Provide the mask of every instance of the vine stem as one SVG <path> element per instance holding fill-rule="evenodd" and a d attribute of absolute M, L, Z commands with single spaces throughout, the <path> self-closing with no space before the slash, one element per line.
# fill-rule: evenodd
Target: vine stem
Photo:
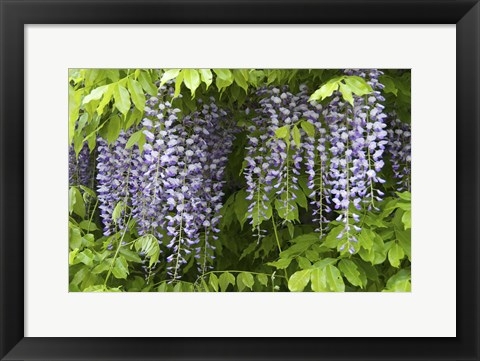
<path fill-rule="evenodd" d="M 278 233 L 276 224 L 274 218 L 274 217 L 272 213 L 272 223 L 274 231 L 274 233 L 276 240 L 279 251 L 280 254 L 282 251 L 281 245 L 280 245 Z M 286 278 L 288 282 L 288 278 L 289 280 L 288 274 L 286 269 L 284 269 L 285 278 Z"/>
<path fill-rule="evenodd" d="M 90 232 L 90 226 L 92 222 L 93 218 L 93 216 L 97 207 L 98 203 L 98 197 L 97 199 L 92 212 L 89 219 L 88 228 Z"/>
<path fill-rule="evenodd" d="M 104 286 L 106 286 L 109 278 L 112 272 L 113 268 L 115 264 L 116 259 L 122 246 L 123 240 L 127 231 L 128 227 L 127 226 L 130 221 L 131 217 L 132 216 L 130 216 L 127 222 L 121 238 L 119 241 L 118 245 L 111 264 L 105 280 L 104 282 Z"/>

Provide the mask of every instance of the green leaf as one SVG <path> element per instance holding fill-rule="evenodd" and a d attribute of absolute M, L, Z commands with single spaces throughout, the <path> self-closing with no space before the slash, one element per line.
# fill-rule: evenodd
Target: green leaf
<path fill-rule="evenodd" d="M 398 192 L 396 193 L 401 199 L 406 201 L 411 202 L 411 193 L 407 191 L 405 192 Z"/>
<path fill-rule="evenodd" d="M 399 229 L 395 226 L 395 235 L 397 240 L 402 248 L 409 259 L 411 259 L 411 231 L 409 230 L 405 230 Z"/>
<path fill-rule="evenodd" d="M 69 140 L 69 144 L 72 143 L 75 131 L 75 124 L 78 118 L 81 104 L 81 101 L 84 90 L 83 88 L 75 91 L 73 87 L 69 86 Z"/>
<path fill-rule="evenodd" d="M 359 96 L 363 96 L 371 93 L 373 90 L 369 84 L 367 83 L 365 79 L 358 76 L 346 76 L 344 79 L 345 82 L 350 91 Z"/>
<path fill-rule="evenodd" d="M 166 282 L 164 282 L 160 284 L 157 289 L 158 292 L 167 292 L 168 290 L 168 286 Z"/>
<path fill-rule="evenodd" d="M 331 80 L 318 89 L 310 96 L 309 101 L 318 100 L 322 100 L 326 98 L 332 96 L 333 92 L 337 90 L 339 85 L 339 80 L 333 81 Z"/>
<path fill-rule="evenodd" d="M 82 103 L 85 105 L 94 100 L 100 100 L 107 90 L 109 86 L 105 85 L 94 89 L 86 96 L 84 98 Z"/>
<path fill-rule="evenodd" d="M 113 82 L 117 82 L 119 79 L 119 69 L 109 69 L 107 70 L 106 71 L 106 76 Z"/>
<path fill-rule="evenodd" d="M 200 83 L 200 77 L 197 70 L 193 69 L 183 69 L 182 72 L 183 76 L 183 80 L 187 88 L 191 90 L 191 92 L 192 98 L 194 98 L 196 89 L 199 87 Z"/>
<path fill-rule="evenodd" d="M 279 128 L 275 131 L 275 134 L 277 138 L 282 139 L 287 138 L 289 135 L 289 127 L 290 126 L 286 125 Z"/>
<path fill-rule="evenodd" d="M 305 257 L 312 262 L 315 262 L 319 260 L 320 258 L 320 253 L 316 250 L 315 250 L 310 249 L 305 252 Z"/>
<path fill-rule="evenodd" d="M 309 270 L 304 270 L 295 272 L 289 279 L 288 282 L 288 287 L 291 292 L 302 292 L 306 286 L 307 286 L 310 281 L 310 278 L 312 270 L 308 269 Z"/>
<path fill-rule="evenodd" d="M 89 117 L 89 114 L 87 113 L 83 113 L 80 117 L 77 124 L 77 128 L 76 132 L 80 134 L 88 121 Z"/>
<path fill-rule="evenodd" d="M 148 71 L 144 70 L 145 71 L 141 71 L 138 80 L 142 86 L 145 91 L 152 96 L 157 96 L 158 90 L 158 89 L 154 84 Z"/>
<path fill-rule="evenodd" d="M 300 206 L 305 209 L 309 208 L 308 207 L 308 203 L 306 197 L 304 193 L 301 189 L 293 189 L 292 192 L 294 193 L 296 197 L 295 202 Z"/>
<path fill-rule="evenodd" d="M 311 287 L 314 292 L 328 292 L 329 290 L 327 283 L 326 274 L 324 269 L 322 268 L 316 268 L 311 271 Z"/>
<path fill-rule="evenodd" d="M 314 137 L 315 135 L 315 129 L 314 125 L 309 122 L 304 120 L 304 121 L 301 122 L 301 126 L 302 128 L 309 137 Z"/>
<path fill-rule="evenodd" d="M 120 201 L 116 204 L 116 205 L 112 213 L 112 218 L 115 223 L 119 223 L 117 221 L 119 220 L 122 215 L 122 213 L 126 208 L 124 202 Z"/>
<path fill-rule="evenodd" d="M 290 237 L 293 238 L 294 236 L 295 229 L 293 228 L 295 228 L 293 224 L 291 222 L 287 222 L 287 226 L 289 233 Z"/>
<path fill-rule="evenodd" d="M 359 254 L 362 259 L 374 265 L 380 264 L 384 262 L 387 256 L 387 250 L 384 243 L 383 239 L 377 234 L 375 234 L 373 246 L 369 251 L 363 248 L 360 249 Z"/>
<path fill-rule="evenodd" d="M 80 249 L 76 248 L 70 252 L 69 255 L 69 265 L 73 265 L 75 264 L 74 261 L 76 257 L 77 253 L 78 255 L 79 250 Z"/>
<path fill-rule="evenodd" d="M 240 190 L 240 191 L 236 193 L 234 205 L 234 211 L 238 221 L 240 224 L 242 228 L 247 218 L 246 217 L 247 212 L 250 202 L 246 199 L 247 195 L 247 194 L 245 190 Z"/>
<path fill-rule="evenodd" d="M 396 292 L 411 292 L 411 275 L 409 270 L 403 269 L 402 269 L 394 275 L 388 280 L 386 285 L 387 289 L 387 291 Z"/>
<path fill-rule="evenodd" d="M 268 284 L 268 279 L 267 275 L 263 274 L 258 274 L 256 277 L 260 284 L 266 287 Z"/>
<path fill-rule="evenodd" d="M 291 258 L 280 258 L 280 259 L 274 262 L 268 262 L 267 265 L 275 267 L 278 269 L 283 269 L 287 268 L 290 264 L 292 260 Z"/>
<path fill-rule="evenodd" d="M 362 269 L 367 278 L 375 282 L 377 282 L 379 278 L 378 273 L 375 267 L 368 263 L 360 259 L 357 258 L 353 260 L 357 266 L 359 270 Z"/>
<path fill-rule="evenodd" d="M 143 129 L 132 134 L 128 140 L 126 144 L 125 149 L 129 149 L 130 148 L 134 145 L 137 144 L 144 134 L 143 133 Z"/>
<path fill-rule="evenodd" d="M 291 242 L 293 245 L 279 254 L 281 258 L 290 258 L 301 254 L 311 247 L 315 243 L 319 242 L 320 238 L 318 233 L 314 232 L 310 233 L 304 234 L 293 239 Z"/>
<path fill-rule="evenodd" d="M 219 281 L 217 276 L 213 273 L 211 273 L 209 277 L 209 283 L 211 287 L 212 287 L 215 292 L 218 292 L 219 288 Z"/>
<path fill-rule="evenodd" d="M 344 99 L 353 106 L 354 105 L 354 101 L 351 89 L 347 86 L 342 83 L 340 83 L 340 90 Z"/>
<path fill-rule="evenodd" d="M 77 285 L 78 285 L 82 282 L 84 282 L 89 278 L 91 273 L 88 267 L 83 267 L 75 273 L 72 280 L 70 284 Z"/>
<path fill-rule="evenodd" d="M 325 247 L 332 248 L 332 249 L 337 248 L 338 245 L 340 240 L 337 238 L 344 229 L 344 225 L 339 225 L 338 227 L 332 228 L 325 238 L 325 242 L 323 244 Z"/>
<path fill-rule="evenodd" d="M 133 111 L 130 111 L 127 116 L 125 123 L 125 129 L 128 130 L 133 124 L 138 125 L 142 119 L 143 117 L 143 109 L 142 111 L 137 108 L 134 108 Z"/>
<path fill-rule="evenodd" d="M 294 199 L 290 198 L 288 201 L 284 199 L 284 200 L 275 199 L 275 207 L 278 213 L 278 214 L 281 218 L 289 221 L 298 220 L 299 216 L 298 213 L 298 208 L 296 203 Z M 286 193 L 285 193 L 281 196 L 286 195 L 288 194 Z"/>
<path fill-rule="evenodd" d="M 76 188 L 74 187 L 70 187 L 69 192 L 69 214 L 72 214 L 76 200 L 76 192 L 75 194 Z"/>
<path fill-rule="evenodd" d="M 133 102 L 135 105 L 135 107 L 141 111 L 143 111 L 145 107 L 146 100 L 144 92 L 140 83 L 132 78 L 129 78 L 128 83 L 128 89 L 132 98 Z"/>
<path fill-rule="evenodd" d="M 218 78 L 225 81 L 230 81 L 233 77 L 231 71 L 228 69 L 214 69 L 214 71 Z"/>
<path fill-rule="evenodd" d="M 96 224 L 88 220 L 84 220 L 80 222 L 79 226 L 83 229 L 89 232 L 93 231 L 98 230 Z"/>
<path fill-rule="evenodd" d="M 175 286 L 174 287 L 173 291 L 176 292 L 182 292 L 183 286 L 182 287 L 182 282 L 177 282 Z"/>
<path fill-rule="evenodd" d="M 120 133 L 121 129 L 121 121 L 119 116 L 115 115 L 109 121 L 107 127 L 107 131 L 106 135 L 107 141 L 111 144 L 117 139 Z"/>
<path fill-rule="evenodd" d="M 310 269 L 312 265 L 311 266 L 311 262 L 308 259 L 304 257 L 298 256 L 296 260 L 298 264 L 301 269 Z"/>
<path fill-rule="evenodd" d="M 73 188 L 73 190 L 74 195 L 75 199 L 73 205 L 73 212 L 82 218 L 84 218 L 86 213 L 86 207 L 82 196 L 79 190 L 75 187 L 71 187 L 70 190 L 71 193 Z"/>
<path fill-rule="evenodd" d="M 358 239 L 361 246 L 367 250 L 369 250 L 373 247 L 373 243 L 375 238 L 375 233 L 369 229 L 365 227 L 363 227 L 361 231 L 357 236 Z"/>
<path fill-rule="evenodd" d="M 131 104 L 130 97 L 128 90 L 123 86 L 119 84 L 117 84 L 114 88 L 114 94 L 115 106 L 122 114 L 127 115 L 127 114 L 130 109 Z"/>
<path fill-rule="evenodd" d="M 82 245 L 82 238 L 80 229 L 75 227 L 76 228 L 71 228 L 70 226 L 69 231 L 69 245 L 72 250 L 77 249 L 79 249 Z"/>
<path fill-rule="evenodd" d="M 296 146 L 299 147 L 301 144 L 301 135 L 299 130 L 296 124 L 293 128 L 293 130 L 292 137 L 294 141 Z"/>
<path fill-rule="evenodd" d="M 85 192 L 83 193 L 86 194 L 93 199 L 97 199 L 96 194 L 94 191 L 87 187 L 83 185 L 79 185 L 80 189 L 81 189 Z M 85 200 L 85 196 L 84 194 L 84 198 Z"/>
<path fill-rule="evenodd" d="M 325 267 L 325 271 L 327 282 L 331 291 L 336 292 L 343 292 L 345 291 L 345 287 L 344 282 L 339 270 L 336 267 L 332 265 L 328 265 Z"/>
<path fill-rule="evenodd" d="M 142 263 L 142 260 L 136 252 L 134 252 L 127 248 L 120 248 L 119 252 L 127 261 L 132 262 L 138 263 Z"/>
<path fill-rule="evenodd" d="M 149 265 L 151 267 L 156 264 L 159 258 L 160 252 L 159 242 L 158 242 L 157 238 L 152 235 L 148 234 L 141 237 L 135 240 L 134 246 L 137 252 L 143 252 L 146 256 L 150 258 Z"/>
<path fill-rule="evenodd" d="M 235 276 L 228 272 L 225 272 L 221 274 L 219 278 L 219 285 L 222 292 L 225 292 L 230 284 L 234 286 L 235 286 Z"/>
<path fill-rule="evenodd" d="M 393 267 L 398 268 L 400 265 L 400 261 L 404 258 L 405 254 L 403 249 L 395 242 L 388 252 L 388 258 L 390 263 Z"/>
<path fill-rule="evenodd" d="M 180 72 L 176 79 L 175 85 L 174 98 L 176 98 L 180 95 L 181 89 L 183 82 L 183 71 L 181 74 Z"/>
<path fill-rule="evenodd" d="M 270 203 L 265 203 L 261 202 L 254 205 L 252 212 L 252 227 L 254 227 L 262 223 L 263 221 L 268 220 L 272 217 L 272 211 L 273 211 Z"/>
<path fill-rule="evenodd" d="M 79 263 L 80 262 L 90 267 L 93 265 L 93 260 L 94 256 L 91 250 L 90 249 L 86 249 L 80 253 L 77 254 L 75 258 L 75 263 Z"/>
<path fill-rule="evenodd" d="M 211 70 L 209 69 L 199 69 L 199 74 L 200 72 L 201 79 L 206 85 L 206 86 L 207 91 L 209 87 L 212 83 L 213 76 Z"/>
<path fill-rule="evenodd" d="M 82 238 L 82 245 L 85 247 L 93 247 L 94 245 L 95 238 L 93 234 L 89 233 L 87 234 L 85 234 Z"/>
<path fill-rule="evenodd" d="M 246 75 L 244 71 L 245 69 L 240 70 L 238 69 L 234 69 L 233 72 L 235 82 L 246 92 L 248 91 L 248 82 L 247 84 L 248 76 L 248 72 Z"/>
<path fill-rule="evenodd" d="M 405 229 L 411 229 L 411 211 L 405 211 L 402 217 L 402 221 Z"/>
<path fill-rule="evenodd" d="M 128 266 L 127 262 L 124 257 L 120 256 L 115 261 L 115 265 L 112 270 L 112 274 L 118 279 L 126 279 L 129 273 Z"/>
<path fill-rule="evenodd" d="M 411 211 L 411 204 L 409 201 L 408 203 L 402 202 L 398 202 L 397 205 L 397 207 L 405 211 Z"/>
<path fill-rule="evenodd" d="M 165 72 L 162 76 L 161 80 L 160 81 L 160 86 L 162 86 L 168 82 L 169 81 L 176 78 L 180 72 L 181 69 L 170 69 L 166 71 Z"/>
<path fill-rule="evenodd" d="M 245 257 L 250 254 L 255 250 L 257 246 L 256 242 L 252 242 L 248 245 L 249 246 L 245 248 L 240 257 L 239 260 L 241 260 Z"/>
<path fill-rule="evenodd" d="M 247 287 L 248 287 L 251 291 L 254 284 L 254 279 L 251 273 L 246 272 L 242 272 L 237 275 L 237 284 L 240 291 L 241 291 Z"/>
<path fill-rule="evenodd" d="M 364 285 L 360 277 L 361 274 L 357 267 L 355 263 L 348 259 L 343 259 L 339 261 L 338 267 L 343 274 L 344 274 L 346 278 L 351 284 L 355 286 L 359 286 L 363 288 Z"/>
<path fill-rule="evenodd" d="M 337 259 L 335 258 L 329 258 L 327 257 L 317 262 L 316 261 L 314 265 L 312 265 L 316 268 L 324 268 L 328 265 L 334 265 L 337 261 Z"/>
<path fill-rule="evenodd" d="M 228 79 L 224 79 L 218 76 L 217 75 L 216 81 L 216 85 L 219 91 L 221 92 L 226 88 L 232 84 L 234 80 L 232 75 L 230 73 L 230 77 Z"/>
<path fill-rule="evenodd" d="M 386 93 L 393 93 L 396 97 L 398 93 L 398 89 L 396 87 L 395 83 L 391 77 L 384 75 L 382 76 L 380 76 L 379 81 L 380 79 L 380 83 L 384 85 L 384 87 L 383 91 Z"/>

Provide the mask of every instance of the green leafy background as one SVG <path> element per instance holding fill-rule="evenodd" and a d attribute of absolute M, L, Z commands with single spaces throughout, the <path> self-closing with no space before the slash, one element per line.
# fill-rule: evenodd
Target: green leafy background
<path fill-rule="evenodd" d="M 288 85 L 292 93 L 298 92 L 300 84 L 306 84 L 311 91 L 311 101 L 326 103 L 335 91 L 340 91 L 345 101 L 353 103 L 353 95 L 366 95 L 372 90 L 363 78 L 344 75 L 341 70 L 329 69 L 120 69 L 71 69 L 69 73 L 69 139 L 78 155 L 84 143 L 88 143 L 93 159 L 95 155 L 97 135 L 113 143 L 122 131 L 141 124 L 147 95 L 156 95 L 159 86 L 175 79 L 175 93 L 172 103 L 185 115 L 197 110 L 196 100 L 214 97 L 218 105 L 229 109 L 242 131 L 237 135 L 226 171 L 225 196 L 213 270 L 201 275 L 196 274 L 193 257 L 185 267 L 182 281 L 171 282 L 166 275 L 165 267 L 159 263 L 160 247 L 156 238 L 149 235 L 139 237 L 134 231 L 122 232 L 106 237 L 102 235 L 95 186 L 71 186 L 69 190 L 69 243 L 70 291 L 103 292 L 157 292 L 161 291 L 206 292 L 247 291 L 266 292 L 290 291 L 337 292 L 407 292 L 411 290 L 411 196 L 409 192 L 395 193 L 394 181 L 387 161 L 382 174 L 387 181 L 383 188 L 389 196 L 377 204 L 380 211 L 363 211 L 359 225 L 362 229 L 357 236 L 360 247 L 353 255 L 340 250 L 338 235 L 343 227 L 341 222 L 331 221 L 327 234 L 321 237 L 315 232 L 309 209 L 309 194 L 304 177 L 300 179 L 300 189 L 288 212 L 281 208 L 282 202 L 275 200 L 268 204 L 266 214 L 258 219 L 268 234 L 259 244 L 247 220 L 246 187 L 242 172 L 244 164 L 247 128 L 254 112 L 246 113 L 245 108 L 253 106 L 257 87 Z M 395 111 L 402 121 L 410 123 L 410 70 L 384 70 L 379 82 L 384 83 L 385 113 Z M 297 125 L 277 129 L 276 137 L 297 143 L 301 141 L 301 128 L 308 136 L 315 136 L 315 130 L 310 123 L 301 121 Z M 137 144 L 141 149 L 146 140 L 141 130 L 130 136 L 127 148 Z M 121 202 L 115 206 L 113 218 L 118 219 L 125 206 Z M 141 266 L 147 265 L 147 273 Z"/>

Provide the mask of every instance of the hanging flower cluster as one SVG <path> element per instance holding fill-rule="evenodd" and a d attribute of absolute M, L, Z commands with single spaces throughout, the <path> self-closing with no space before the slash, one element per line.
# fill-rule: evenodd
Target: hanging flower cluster
<path fill-rule="evenodd" d="M 410 190 L 410 126 L 402 122 L 393 113 L 387 118 L 382 104 L 385 100 L 379 78 L 382 72 L 375 69 L 346 69 L 343 74 L 363 78 L 373 90 L 365 96 L 353 95 L 351 102 L 345 101 L 341 89 L 334 92 L 325 105 L 309 101 L 309 90 L 303 85 L 294 95 L 287 86 L 262 88 L 256 92 L 258 99 L 248 130 L 244 173 L 248 202 L 247 215 L 258 243 L 268 232 L 262 228 L 263 221 L 278 217 L 288 224 L 299 220 L 300 196 L 305 203 L 304 191 L 310 202 L 309 210 L 320 238 L 324 237 L 333 224 L 338 230 L 338 249 L 353 254 L 359 250 L 358 233 L 362 231 L 360 219 L 365 211 L 379 210 L 377 204 L 383 199 L 385 187 L 382 175 L 387 152 L 397 184 L 396 191 Z M 225 170 L 237 131 L 236 124 L 227 112 L 219 108 L 213 98 L 197 101 L 197 110 L 187 116 L 172 105 L 173 82 L 159 88 L 158 95 L 147 98 L 144 118 L 140 124 L 120 133 L 113 142 L 97 137 L 96 187 L 104 235 L 108 237 L 129 230 L 141 236 L 153 235 L 159 242 L 163 263 L 171 280 L 179 280 L 188 261 L 195 262 L 198 272 L 205 274 L 212 266 L 222 206 Z M 70 147 L 69 183 L 86 185 L 93 179 L 89 150 L 86 143 L 77 158 Z M 143 140 L 132 145 L 129 141 L 134 136 Z"/>
<path fill-rule="evenodd" d="M 263 220 L 270 218 L 272 210 L 269 204 L 275 199 L 275 207 L 282 218 L 293 220 L 294 215 L 296 194 L 298 190 L 298 178 L 303 160 L 304 146 L 299 140 L 303 131 L 296 127 L 299 137 L 295 137 L 291 130 L 299 121 L 303 113 L 307 108 L 308 96 L 305 87 L 297 96 L 289 92 L 287 87 L 280 88 L 262 89 L 256 93 L 261 97 L 256 115 L 253 119 L 254 125 L 249 126 L 248 144 L 247 148 L 248 154 L 246 158 L 247 165 L 244 172 L 247 183 L 247 198 L 250 202 L 247 215 L 251 219 L 250 223 L 256 232 L 259 241 L 266 232 L 259 227 Z"/>
<path fill-rule="evenodd" d="M 103 139 L 98 139 L 99 149 L 97 168 L 98 193 L 102 220 L 106 237 L 127 227 L 127 218 L 132 218 L 135 222 L 137 231 L 140 236 L 149 234 L 155 236 L 161 244 L 166 244 L 166 254 L 167 270 L 172 280 L 181 278 L 181 267 L 187 263 L 188 255 L 192 254 L 196 258 L 199 271 L 206 272 L 213 258 L 214 247 L 212 243 L 217 237 L 220 216 L 219 211 L 222 206 L 223 173 L 227 162 L 227 156 L 231 149 L 235 131 L 226 112 L 216 106 L 213 98 L 204 103 L 198 100 L 199 110 L 187 116 L 179 117 L 180 110 L 173 107 L 168 100 L 172 97 L 174 89 L 169 86 L 164 86 L 159 89 L 158 97 L 150 97 L 147 101 L 144 118 L 139 129 L 132 129 L 121 133 L 117 140 L 110 145 Z M 129 147 L 125 145 L 134 131 L 141 131 L 145 137 L 145 143 L 142 150 L 136 145 Z M 113 219 L 113 214 L 120 203 L 121 206 L 118 219 Z M 165 243 L 159 240 L 166 238 Z"/>
<path fill-rule="evenodd" d="M 382 73 L 375 69 L 345 69 L 344 74 L 364 78 L 373 91 L 365 96 L 353 95 L 353 105 L 343 100 L 341 92 L 336 91 L 324 109 L 314 102 L 309 102 L 305 87 L 300 87 L 300 93 L 293 95 L 285 88 L 262 89 L 257 93 L 261 98 L 254 123 L 249 129 L 247 165 L 245 172 L 248 187 L 249 213 L 253 227 L 261 239 L 260 225 L 263 219 L 269 218 L 270 206 L 272 199 L 280 217 L 288 221 L 294 220 L 297 216 L 292 212 L 302 163 L 307 175 L 314 221 L 318 224 L 316 231 L 323 236 L 329 221 L 327 214 L 335 211 L 338 215 L 335 220 L 344 224 L 338 236 L 341 250 L 347 249 L 352 254 L 358 250 L 356 234 L 362 230 L 358 224 L 362 208 L 379 210 L 375 205 L 385 195 L 379 187 L 386 181 L 379 175 L 385 164 L 383 158 L 388 143 L 382 92 L 383 86 L 378 79 Z M 315 135 L 307 133 L 297 125 L 304 120 L 312 125 Z M 281 128 L 288 127 L 289 134 L 284 136 Z M 401 158 L 404 153 L 397 152 Z"/>
<path fill-rule="evenodd" d="M 97 193 L 99 204 L 100 214 L 103 224 L 103 232 L 105 236 L 109 236 L 117 232 L 125 230 L 127 221 L 125 215 L 126 207 L 130 205 L 130 196 L 129 181 L 131 174 L 133 151 L 125 147 L 132 130 L 125 132 L 122 130 L 117 139 L 111 144 L 99 136 L 97 140 L 98 147 L 97 166 Z M 118 217 L 114 219 L 114 211 L 116 207 L 120 207 L 121 211 Z"/>
<path fill-rule="evenodd" d="M 364 70 L 358 70 L 346 69 L 345 74 L 358 76 L 364 78 L 374 91 L 363 97 L 353 95 L 353 105 L 343 101 L 340 97 L 341 93 L 337 93 L 333 100 L 329 103 L 323 113 L 328 128 L 327 141 L 329 145 L 328 168 L 328 173 L 325 179 L 328 190 L 327 204 L 331 205 L 340 215 L 335 220 L 343 222 L 344 227 L 337 237 L 340 241 L 340 250 L 347 248 L 349 252 L 353 254 L 358 250 L 356 233 L 362 230 L 357 224 L 360 219 L 360 211 L 364 205 L 368 210 L 377 209 L 374 201 L 380 201 L 384 193 L 377 187 L 386 181 L 378 175 L 384 166 L 383 155 L 387 142 L 387 136 L 385 120 L 386 116 L 383 111 L 384 107 L 381 102 L 385 100 L 381 93 L 383 86 L 377 79 L 382 73 L 376 69 Z M 325 211 L 330 212 L 331 208 L 327 206 Z"/>
<path fill-rule="evenodd" d="M 389 116 L 390 119 L 388 133 L 388 150 L 390 154 L 390 159 L 394 176 L 397 180 L 397 191 L 401 192 L 404 191 L 411 191 L 411 182 L 410 178 L 411 172 L 411 128 L 409 124 L 402 122 L 394 113 Z"/>
<path fill-rule="evenodd" d="M 78 185 L 82 185 L 88 187 L 92 187 L 91 181 L 92 175 L 92 166 L 89 148 L 87 143 L 84 143 L 77 157 L 75 153 L 74 147 L 72 144 L 69 148 L 69 185 L 73 186 Z"/>

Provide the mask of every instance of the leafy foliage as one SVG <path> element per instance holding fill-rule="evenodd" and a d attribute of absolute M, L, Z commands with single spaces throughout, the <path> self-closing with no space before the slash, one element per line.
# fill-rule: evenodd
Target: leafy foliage
<path fill-rule="evenodd" d="M 335 112 L 368 105 L 368 98 L 379 89 L 364 77 L 329 69 L 73 69 L 69 72 L 69 138 L 72 162 L 69 193 L 69 245 L 70 291 L 75 292 L 395 292 L 411 292 L 411 200 L 409 171 L 403 171 L 410 159 L 401 151 L 402 141 L 409 142 L 409 136 L 396 137 L 395 153 L 384 152 L 385 166 L 379 168 L 377 176 L 386 182 L 372 183 L 372 201 L 355 208 L 353 204 L 321 214 L 325 221 L 320 232 L 315 209 L 328 198 L 324 190 L 312 192 L 311 186 L 327 187 L 318 170 L 310 181 L 305 175 L 306 164 L 294 162 L 297 155 L 311 140 L 313 165 L 319 170 L 322 161 L 317 147 L 334 145 L 318 142 L 328 128 L 324 118 L 332 115 L 332 100 L 342 105 Z M 112 150 L 122 140 L 122 152 L 142 157 L 149 154 L 152 143 L 143 120 L 152 119 L 150 105 L 162 86 L 172 87 L 168 100 L 178 119 L 192 119 L 210 101 L 226 111 L 235 124 L 235 134 L 221 180 L 221 206 L 215 237 L 205 231 L 199 232 L 200 251 L 183 255 L 182 277 L 173 277 L 166 265 L 170 250 L 168 230 L 141 231 L 131 200 L 121 193 L 111 204 L 109 232 L 105 233 L 104 196 L 99 190 L 98 165 L 102 146 Z M 396 124 L 392 131 L 410 128 L 410 70 L 385 70 L 379 79 L 385 112 Z M 318 114 L 318 122 L 305 116 L 302 110 L 293 122 L 284 122 L 293 115 L 286 115 L 278 126 L 272 127 L 271 118 L 264 118 L 260 127 L 258 110 L 266 92 L 287 87 L 297 105 Z M 284 173 L 270 181 L 281 193 L 265 187 L 265 174 L 258 178 L 255 167 L 249 164 L 250 154 L 261 154 L 264 159 L 272 155 L 272 147 L 279 145 L 284 149 Z M 355 230 L 344 236 L 345 218 L 338 218 L 343 214 L 353 223 L 352 214 L 359 214 Z M 198 268 L 195 254 L 206 261 L 206 266 Z M 249 173 L 253 182 L 260 182 L 262 186 L 250 187 Z M 193 125 L 182 128 L 190 134 L 196 129 Z M 128 171 L 118 168 L 119 177 L 125 177 Z M 254 137 L 260 139 L 258 145 L 251 144 Z M 161 127 L 152 132 L 169 131 Z M 207 235 L 211 243 L 207 248 Z"/>

